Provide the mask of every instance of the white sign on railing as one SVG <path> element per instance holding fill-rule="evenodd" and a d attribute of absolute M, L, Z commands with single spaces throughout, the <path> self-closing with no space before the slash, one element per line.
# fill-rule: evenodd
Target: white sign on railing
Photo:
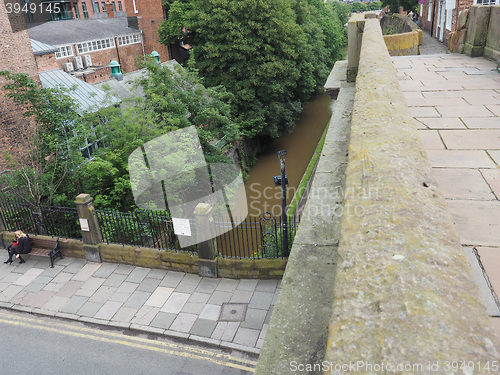
<path fill-rule="evenodd" d="M 90 231 L 89 224 L 88 225 L 88 220 L 84 218 L 79 218 L 81 229 L 83 231 Z"/>
<path fill-rule="evenodd" d="M 172 218 L 174 230 L 174 233 L 177 235 L 187 236 L 191 236 L 191 232 L 190 221 L 189 219 L 176 218 Z"/>

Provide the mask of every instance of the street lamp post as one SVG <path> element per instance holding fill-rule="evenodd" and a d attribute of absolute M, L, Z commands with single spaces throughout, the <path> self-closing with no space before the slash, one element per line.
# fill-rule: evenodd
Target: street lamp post
<path fill-rule="evenodd" d="M 281 167 L 281 176 L 273 176 L 274 184 L 276 186 L 281 186 L 282 194 L 282 217 L 283 249 L 283 253 L 286 254 L 288 253 L 288 237 L 287 233 L 288 231 L 286 207 L 286 186 L 288 183 L 288 179 L 285 173 L 285 163 L 287 151 L 285 150 L 281 150 L 277 152 Z"/>

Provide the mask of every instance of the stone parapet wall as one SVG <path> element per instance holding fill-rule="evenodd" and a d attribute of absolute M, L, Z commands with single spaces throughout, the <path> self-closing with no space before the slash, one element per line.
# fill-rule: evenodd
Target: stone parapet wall
<path fill-rule="evenodd" d="M 415 31 L 392 35 L 385 35 L 383 38 L 390 55 L 391 56 L 397 56 L 420 55 L 420 48 L 422 37 L 422 30 L 415 30 Z"/>
<path fill-rule="evenodd" d="M 361 363 L 374 366 L 406 364 L 423 366 L 438 361 L 471 361 L 484 363 L 499 360 L 499 344 L 491 329 L 480 293 L 456 232 L 445 201 L 432 176 L 431 168 L 399 85 L 394 67 L 384 44 L 379 23 L 375 20 L 365 20 L 351 126 L 348 163 L 346 171 L 346 190 L 338 251 L 339 256 L 335 282 L 332 288 L 334 299 L 330 322 L 328 343 L 324 359 L 327 363 L 338 364 Z M 371 371 L 379 373 L 432 373 L 425 367 L 417 371 L 410 371 Z M 366 368 L 358 368 L 354 373 L 369 373 Z"/>
<path fill-rule="evenodd" d="M 396 30 L 397 34 L 385 35 L 383 36 L 386 46 L 391 56 L 397 56 L 420 55 L 420 47 L 422 43 L 422 30 L 418 27 L 416 23 L 406 16 L 397 14 L 385 15 L 379 20 L 383 29 L 391 26 Z"/>
<path fill-rule="evenodd" d="M 500 5 L 491 6 L 490 18 L 486 42 L 484 52 L 484 56 L 488 58 L 496 61 L 500 61 Z"/>
<path fill-rule="evenodd" d="M 490 6 L 476 5 L 471 7 L 468 13 L 467 24 L 467 31 L 465 37 L 465 44 L 462 51 L 467 55 L 473 57 L 483 56 L 496 61 L 500 60 L 500 5 Z"/>

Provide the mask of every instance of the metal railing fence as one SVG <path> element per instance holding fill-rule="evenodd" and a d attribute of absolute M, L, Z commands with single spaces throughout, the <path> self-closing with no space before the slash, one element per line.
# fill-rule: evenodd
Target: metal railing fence
<path fill-rule="evenodd" d="M 13 199 L 11 200 L 0 200 L 0 217 L 6 230 L 12 231 L 21 230 L 26 233 L 59 237 L 78 239 L 82 238 L 78 215 L 76 207 L 63 207 L 42 205 L 37 208 L 31 204 L 22 202 Z"/>
<path fill-rule="evenodd" d="M 255 259 L 268 258 L 287 258 L 300 220 L 299 216 L 288 218 L 288 249 L 283 249 L 283 230 L 281 218 L 268 213 L 264 213 L 257 217 L 248 217 L 236 227 L 229 221 L 214 219 L 212 222 L 219 256 L 230 258 L 251 258 Z M 181 248 L 177 235 L 174 232 L 173 219 L 164 211 L 138 210 L 131 212 L 121 212 L 114 210 L 95 210 L 104 242 L 197 253 L 197 245 Z M 11 231 L 21 230 L 27 233 L 78 239 L 82 238 L 77 209 L 70 207 L 44 206 L 38 207 L 12 199 L 0 199 L 0 217 L 6 230 Z M 195 231 L 195 223 L 191 220 L 191 227 Z"/>

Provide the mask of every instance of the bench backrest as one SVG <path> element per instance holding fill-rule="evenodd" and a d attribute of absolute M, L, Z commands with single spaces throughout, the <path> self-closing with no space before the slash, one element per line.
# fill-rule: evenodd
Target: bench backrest
<path fill-rule="evenodd" d="M 33 238 L 32 239 L 31 237 L 32 243 L 32 247 L 35 248 L 42 248 L 53 249 L 58 243 L 58 238 L 54 239 Z"/>

